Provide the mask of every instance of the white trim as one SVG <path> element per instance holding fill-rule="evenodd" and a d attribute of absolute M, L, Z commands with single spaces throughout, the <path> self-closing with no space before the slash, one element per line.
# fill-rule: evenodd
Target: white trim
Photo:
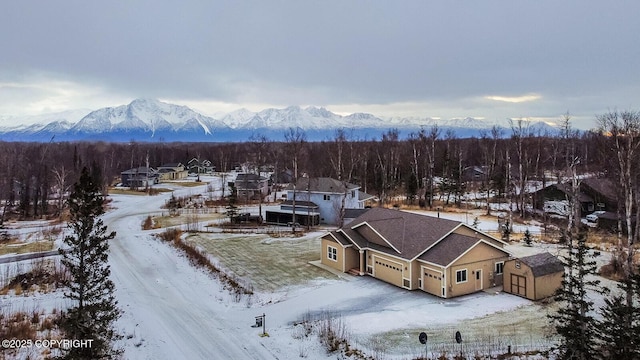
<path fill-rule="evenodd" d="M 420 253 L 415 256 L 415 257 L 411 259 L 411 261 L 415 260 L 423 254 L 425 253 L 435 246 L 440 242 L 447 237 L 461 225 L 463 224 L 461 223 L 455 227 L 439 239 L 435 241 L 432 245 L 428 247 Z"/>
<path fill-rule="evenodd" d="M 484 232 L 474 228 L 469 225 L 465 224 L 466 223 L 461 223 L 461 226 L 467 227 L 469 229 L 475 232 L 483 235 L 498 242 L 503 244 L 504 245 L 509 245 L 509 244 Z"/>
<path fill-rule="evenodd" d="M 332 261 L 337 262 L 337 248 L 330 245 L 327 245 L 327 258 Z M 329 250 L 330 250 L 332 249 L 336 252 L 331 254 L 333 256 L 330 256 Z M 335 258 L 332 257 L 335 256 Z M 344 268 L 344 265 L 343 266 Z"/>
<path fill-rule="evenodd" d="M 341 229 L 338 229 L 337 232 L 341 232 L 347 239 L 349 239 L 353 245 L 355 245 L 356 248 L 358 248 L 358 250 L 364 250 L 369 248 L 362 248 L 354 241 L 353 240 L 348 234 Z"/>
<path fill-rule="evenodd" d="M 469 269 L 466 268 L 462 269 L 456 270 L 455 280 L 455 284 L 460 284 L 469 282 L 468 281 L 468 270 Z M 458 272 L 463 272 L 464 270 L 465 276 L 465 280 L 463 281 L 458 281 Z"/>

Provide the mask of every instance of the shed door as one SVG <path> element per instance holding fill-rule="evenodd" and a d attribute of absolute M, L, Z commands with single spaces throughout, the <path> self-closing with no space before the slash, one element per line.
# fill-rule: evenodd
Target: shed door
<path fill-rule="evenodd" d="M 375 277 L 395 285 L 402 287 L 402 265 L 398 263 L 386 260 L 381 258 L 375 257 L 374 268 L 374 275 Z"/>
<path fill-rule="evenodd" d="M 524 297 L 526 297 L 526 277 L 514 274 L 511 274 L 511 293 Z"/>
<path fill-rule="evenodd" d="M 433 270 L 429 269 L 423 268 L 422 282 L 424 291 L 432 294 L 437 296 L 441 296 L 442 280 L 442 274 Z"/>

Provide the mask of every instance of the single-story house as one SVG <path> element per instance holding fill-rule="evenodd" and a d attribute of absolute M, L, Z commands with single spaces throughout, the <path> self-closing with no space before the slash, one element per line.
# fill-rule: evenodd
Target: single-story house
<path fill-rule="evenodd" d="M 158 167 L 157 171 L 159 176 L 159 180 L 178 180 L 186 178 L 188 174 L 188 172 L 185 167 L 182 163 L 169 163 Z"/>
<path fill-rule="evenodd" d="M 565 270 L 564 265 L 558 258 L 547 252 L 519 258 L 511 259 L 505 262 L 504 267 L 504 279 L 503 291 L 513 294 L 533 300 L 540 300 L 552 296 L 561 285 Z"/>
<path fill-rule="evenodd" d="M 156 170 L 150 167 L 139 167 L 130 169 L 121 172 L 121 180 L 122 186 L 129 187 L 137 187 L 141 188 L 150 186 L 158 183 L 159 176 Z"/>
<path fill-rule="evenodd" d="M 380 208 L 372 208 L 337 230 L 325 234 L 321 239 L 321 263 L 339 271 L 371 276 L 408 290 L 421 290 L 439 297 L 448 298 L 464 295 L 502 284 L 504 262 L 510 258 L 510 253 L 504 249 L 504 242 L 469 226 L 461 222 L 402 211 Z"/>
<path fill-rule="evenodd" d="M 533 193 L 535 208 L 543 211 L 546 213 L 567 216 L 570 211 L 569 199 L 573 198 L 573 192 L 570 184 L 565 184 L 559 183 L 557 184 L 552 184 Z M 594 211 L 594 200 L 595 199 L 579 190 L 577 199 L 580 204 L 580 216 L 584 216 Z"/>

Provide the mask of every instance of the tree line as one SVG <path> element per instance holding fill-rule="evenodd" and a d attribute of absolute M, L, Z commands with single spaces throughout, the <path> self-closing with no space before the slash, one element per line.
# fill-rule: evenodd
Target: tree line
<path fill-rule="evenodd" d="M 288 129 L 281 139 L 269 139 L 257 133 L 244 143 L 144 143 L 70 142 L 30 143 L 0 142 L 0 197 L 3 201 L 3 212 L 15 208 L 16 215 L 24 219 L 59 215 L 63 195 L 78 178 L 81 167 L 87 167 L 103 188 L 116 183 L 122 171 L 141 166 L 156 167 L 166 163 L 186 163 L 193 158 L 207 159 L 220 171 L 228 171 L 244 164 L 257 169 L 269 166 L 272 171 L 291 170 L 296 176 L 331 177 L 360 185 L 364 191 L 377 196 L 382 204 L 387 204 L 397 195 L 423 206 L 432 207 L 435 199 L 459 206 L 466 191 L 475 190 L 510 198 L 515 206 L 514 212 L 525 217 L 527 183 L 531 180 L 547 181 L 549 173 L 559 180 L 567 178 L 568 163 L 579 159 L 574 168 L 580 173 L 617 174 L 617 168 L 610 158 L 610 132 L 604 128 L 597 131 L 579 131 L 572 128 L 570 114 L 559 119 L 556 130 L 542 132 L 525 120 L 512 120 L 508 127 L 495 126 L 472 138 L 458 138 L 452 130 L 444 130 L 436 126 L 425 127 L 402 136 L 398 129 L 390 129 L 381 133 L 378 138 L 360 138 L 356 129 L 338 129 L 332 138 L 316 142 L 308 142 L 302 129 Z M 479 167 L 485 174 L 480 182 L 471 185 L 464 177 L 465 168 Z M 629 174 L 627 182 L 638 175 Z"/>

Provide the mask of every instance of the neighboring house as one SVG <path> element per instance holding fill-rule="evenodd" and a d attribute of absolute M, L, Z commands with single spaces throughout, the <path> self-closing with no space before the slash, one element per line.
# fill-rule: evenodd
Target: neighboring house
<path fill-rule="evenodd" d="M 594 178 L 581 179 L 578 191 L 578 200 L 580 204 L 579 208 L 580 212 L 579 216 L 584 217 L 595 212 L 600 212 L 604 211 L 608 212 L 615 213 L 617 208 L 616 190 L 616 186 L 610 179 Z M 569 212 L 569 201 L 573 196 L 571 184 L 564 183 L 550 185 L 533 193 L 534 203 L 534 207 L 547 213 L 566 216 Z"/>
<path fill-rule="evenodd" d="M 552 296 L 561 285 L 564 274 L 564 265 L 560 260 L 550 253 L 542 253 L 538 254 L 509 260 L 504 263 L 504 280 L 503 291 L 527 298 L 531 300 L 540 300 Z"/>
<path fill-rule="evenodd" d="M 483 182 L 489 179 L 489 166 L 470 166 L 463 169 L 462 176 L 462 180 L 466 182 Z"/>
<path fill-rule="evenodd" d="M 302 201 L 296 201 L 295 208 L 295 223 L 296 223 L 302 226 L 314 226 L 320 224 L 320 215 L 318 205 L 312 202 Z M 270 210 L 266 211 L 265 217 L 265 221 L 267 224 L 280 225 L 291 225 L 294 223 L 293 218 L 293 200 L 286 200 L 280 205 L 280 209 L 274 211 Z"/>
<path fill-rule="evenodd" d="M 338 225 L 343 217 L 345 209 L 363 209 L 365 202 L 373 199 L 374 197 L 359 190 L 360 186 L 343 181 L 331 178 L 322 177 L 320 178 L 300 178 L 295 185 L 295 193 L 296 203 L 299 201 L 308 201 L 317 205 L 320 216 L 320 223 Z M 287 200 L 293 200 L 294 196 L 294 185 L 290 184 L 287 188 Z"/>
<path fill-rule="evenodd" d="M 580 183 L 580 191 L 593 199 L 593 211 L 602 211 L 617 212 L 617 202 L 616 189 L 620 186 L 609 179 L 603 178 L 588 178 L 582 180 Z"/>
<path fill-rule="evenodd" d="M 372 208 L 343 227 L 322 236 L 321 243 L 321 263 L 339 271 L 371 276 L 408 290 L 420 290 L 444 298 L 459 296 L 479 291 L 502 284 L 503 263 L 511 256 L 504 248 L 505 243 L 460 222 L 396 210 L 377 208 Z"/>
<path fill-rule="evenodd" d="M 201 174 L 209 174 L 215 172 L 215 168 L 209 160 L 196 158 L 193 158 L 187 162 L 188 173 Z"/>
<path fill-rule="evenodd" d="M 237 175 L 234 183 L 237 193 L 238 199 L 258 199 L 265 196 L 269 194 L 269 190 L 268 179 L 259 175 L 250 173 L 241 173 Z"/>
<path fill-rule="evenodd" d="M 182 163 L 169 163 L 158 167 L 157 171 L 159 176 L 159 180 L 178 180 L 183 179 L 187 177 L 188 173 L 185 167 Z"/>
<path fill-rule="evenodd" d="M 129 187 L 147 187 L 158 183 L 159 176 L 156 170 L 152 168 L 148 167 L 138 167 L 121 172 L 121 180 L 122 186 Z"/>
<path fill-rule="evenodd" d="M 549 214 L 554 214 L 563 216 L 567 216 L 570 211 L 570 205 L 569 201 L 573 196 L 572 188 L 570 184 L 565 184 L 559 183 L 550 185 L 533 193 L 534 203 L 535 208 Z M 580 191 L 578 193 L 578 200 L 580 203 L 580 216 L 582 217 L 594 211 L 594 199 L 590 196 Z"/>

